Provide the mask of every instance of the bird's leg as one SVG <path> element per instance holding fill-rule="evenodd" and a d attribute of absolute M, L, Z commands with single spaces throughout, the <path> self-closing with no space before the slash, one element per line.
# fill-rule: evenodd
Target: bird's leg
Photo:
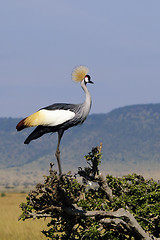
<path fill-rule="evenodd" d="M 56 156 L 58 165 L 59 173 L 60 177 L 62 174 L 62 170 L 60 160 L 60 152 L 59 148 L 61 139 L 64 131 L 63 130 L 59 130 L 58 133 L 58 142 L 56 151 L 55 156 Z"/>

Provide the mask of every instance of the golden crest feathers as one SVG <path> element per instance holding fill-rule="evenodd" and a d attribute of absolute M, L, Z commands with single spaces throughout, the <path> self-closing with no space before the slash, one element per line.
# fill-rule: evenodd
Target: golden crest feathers
<path fill-rule="evenodd" d="M 79 66 L 75 68 L 72 73 L 72 78 L 75 82 L 79 82 L 82 81 L 87 74 L 89 70 L 87 67 L 83 66 Z"/>

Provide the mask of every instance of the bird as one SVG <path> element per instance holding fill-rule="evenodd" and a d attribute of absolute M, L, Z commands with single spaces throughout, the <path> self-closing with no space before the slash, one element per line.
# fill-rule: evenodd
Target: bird
<path fill-rule="evenodd" d="M 90 93 L 86 85 L 89 83 L 93 84 L 90 75 L 88 75 L 89 69 L 85 66 L 81 65 L 73 69 L 72 74 L 72 79 L 76 82 L 80 82 L 81 87 L 85 93 L 85 101 L 79 104 L 59 103 L 55 103 L 46 107 L 40 109 L 36 112 L 29 116 L 23 119 L 18 123 L 16 127 L 17 131 L 20 131 L 26 128 L 31 127 L 36 127 L 26 139 L 23 144 L 29 144 L 33 140 L 39 138 L 45 134 L 57 132 L 58 134 L 58 141 L 55 155 L 57 160 L 59 173 L 60 177 L 62 174 L 62 169 L 60 159 L 60 144 L 64 131 L 74 126 L 79 125 L 83 123 L 87 117 L 90 111 L 92 102 Z"/>

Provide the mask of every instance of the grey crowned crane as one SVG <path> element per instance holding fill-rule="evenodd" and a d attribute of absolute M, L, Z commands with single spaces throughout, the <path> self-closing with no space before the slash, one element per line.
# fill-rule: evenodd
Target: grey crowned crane
<path fill-rule="evenodd" d="M 62 173 L 60 158 L 60 153 L 59 148 L 61 139 L 65 130 L 72 127 L 83 123 L 88 115 L 91 107 L 91 97 L 86 85 L 88 83 L 93 83 L 88 73 L 88 69 L 84 66 L 79 66 L 73 70 L 72 75 L 72 79 L 77 82 L 80 82 L 80 84 L 85 93 L 86 97 L 85 101 L 83 103 L 79 104 L 56 103 L 52 105 L 42 108 L 36 112 L 29 116 L 23 119 L 18 123 L 16 127 L 17 131 L 21 131 L 25 128 L 32 127 L 36 127 L 34 131 L 28 136 L 24 143 L 25 144 L 29 144 L 31 141 L 36 139 L 47 133 L 54 132 L 58 132 L 58 142 L 56 151 L 55 155 L 57 159 L 59 172 L 60 176 Z"/>

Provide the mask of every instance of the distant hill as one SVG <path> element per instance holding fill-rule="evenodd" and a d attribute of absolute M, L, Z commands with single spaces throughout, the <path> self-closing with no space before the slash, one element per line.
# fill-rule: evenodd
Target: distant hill
<path fill-rule="evenodd" d="M 160 104 L 145 104 L 143 105 L 136 105 L 128 106 L 116 109 L 106 114 L 94 114 L 90 115 L 82 126 L 72 128 L 66 131 L 62 140 L 61 147 L 62 168 L 66 170 L 80 166 L 85 166 L 85 162 L 84 155 L 88 153 L 92 148 L 102 142 L 103 144 L 103 160 L 102 166 L 105 166 L 106 172 L 111 170 L 118 173 L 122 170 L 129 169 L 130 171 L 142 168 L 148 171 L 160 172 Z M 27 146 L 23 144 L 25 139 L 32 129 L 26 129 L 21 132 L 17 132 L 15 128 L 20 119 L 10 118 L 0 118 L 0 169 L 23 167 L 29 170 L 37 167 L 43 171 L 48 167 L 50 161 L 57 163 L 56 162 L 54 154 L 56 149 L 57 139 L 57 134 L 48 134 L 35 141 L 33 141 Z"/>

